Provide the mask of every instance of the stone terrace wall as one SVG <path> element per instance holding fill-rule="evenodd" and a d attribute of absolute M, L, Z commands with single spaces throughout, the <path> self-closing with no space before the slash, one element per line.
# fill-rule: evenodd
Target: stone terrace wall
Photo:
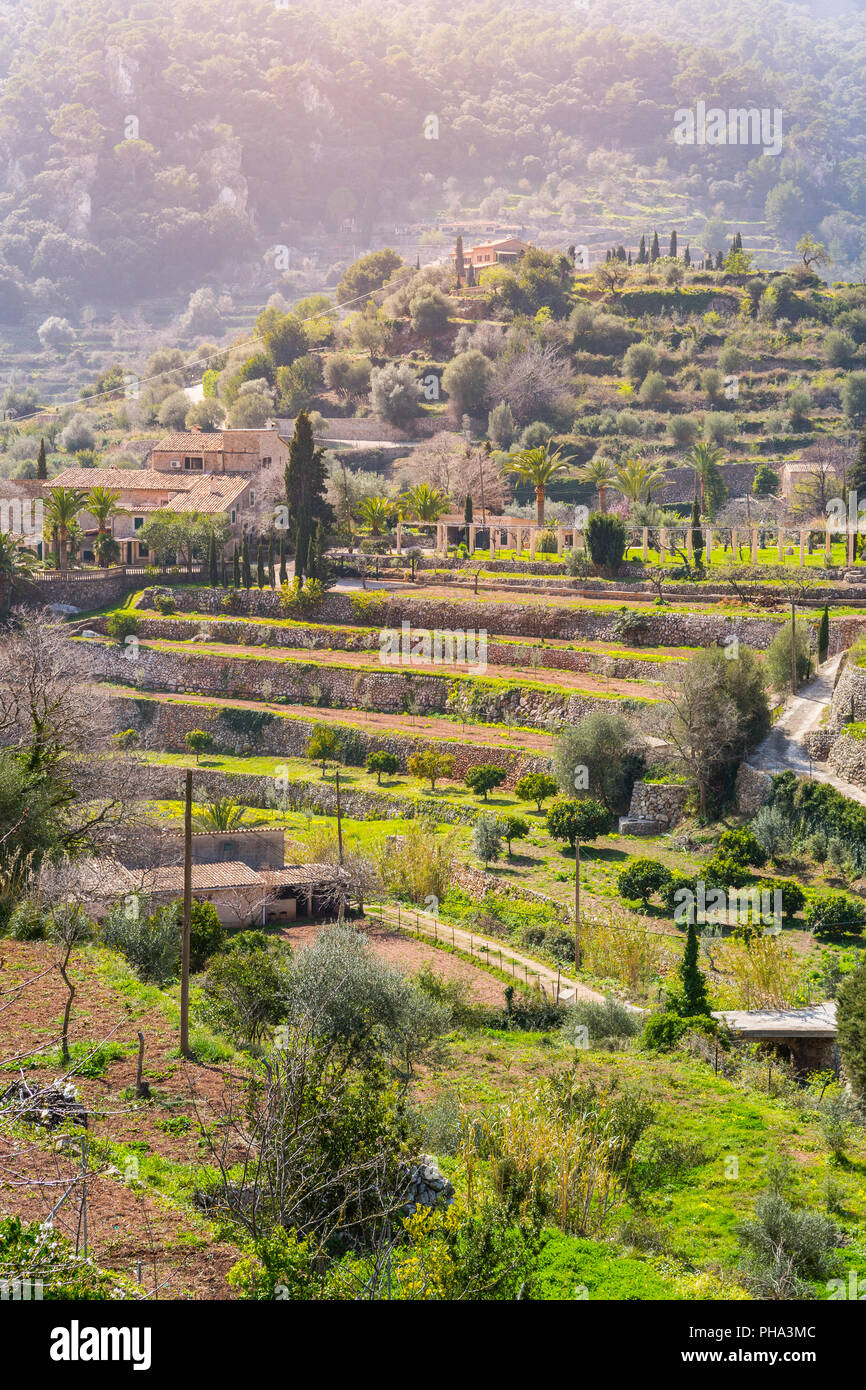
<path fill-rule="evenodd" d="M 681 815 L 690 790 L 687 785 L 676 783 L 658 783 L 638 781 L 634 784 L 628 816 L 628 820 L 650 820 L 669 828 L 677 823 Z"/>
<path fill-rule="evenodd" d="M 367 652 L 378 660 L 380 649 L 380 630 L 332 626 L 285 627 L 238 619 L 209 618 L 205 620 L 162 617 L 139 617 L 139 634 L 143 639 L 178 641 L 197 639 L 232 645 L 308 649 L 313 663 L 315 650 Z M 500 641 L 493 638 L 486 643 L 488 664 L 526 668 L 534 679 L 544 681 L 544 669 L 603 674 L 611 679 L 635 679 L 673 681 L 681 669 L 679 661 L 655 661 L 635 655 L 611 655 L 589 651 Z M 108 618 L 97 617 L 76 623 L 76 631 L 86 628 L 105 634 Z M 425 668 L 420 663 L 414 668 L 423 674 Z"/>
<path fill-rule="evenodd" d="M 521 604 L 515 601 L 495 603 L 473 598 L 456 601 L 390 594 L 382 591 L 360 591 L 355 605 L 349 595 L 330 593 L 310 617 L 317 623 L 353 624 L 400 629 L 403 620 L 418 628 L 441 629 L 469 628 L 503 636 L 523 636 L 569 640 L 617 641 L 613 630 L 620 609 L 592 610 L 545 604 Z M 719 646 L 732 634 L 745 644 L 760 649 L 768 647 L 786 616 L 732 616 L 721 611 L 705 615 L 640 609 L 647 624 L 641 641 L 644 646 Z M 285 617 L 278 594 L 250 589 L 237 594 L 239 614 L 269 617 Z M 180 611 L 201 611 L 221 616 L 222 591 L 201 589 L 193 591 L 176 590 L 175 596 Z"/>
<path fill-rule="evenodd" d="M 115 713 L 117 730 L 136 729 L 144 749 L 186 753 L 185 733 L 201 727 L 214 735 L 214 751 L 241 756 L 304 757 L 316 722 L 313 713 L 309 719 L 289 718 L 249 711 L 114 695 L 109 702 Z M 505 786 L 512 788 L 525 773 L 552 770 L 549 758 L 506 748 L 469 745 L 459 741 L 459 730 L 455 729 L 455 741 L 436 741 L 438 750 L 455 758 L 455 776 L 461 780 L 472 766 L 494 763 L 507 771 Z M 407 771 L 407 758 L 431 742 L 424 734 L 377 733 L 355 726 L 335 725 L 344 740 L 345 760 L 351 765 L 363 765 L 370 752 L 384 750 L 396 754 L 401 771 Z M 253 722 L 237 721 L 237 716 L 253 716 Z"/>
<path fill-rule="evenodd" d="M 866 741 L 851 736 L 843 729 L 833 741 L 828 758 L 828 766 L 840 777 L 859 786 L 866 786 Z"/>
<path fill-rule="evenodd" d="M 417 669 L 376 670 L 368 671 L 262 659 L 206 656 L 138 647 L 134 662 L 118 646 L 87 641 L 78 644 L 86 649 L 95 679 L 132 685 L 141 690 L 321 706 L 338 709 L 368 708 L 390 713 L 448 713 L 450 693 L 457 674 L 447 671 L 429 675 Z M 464 682 L 472 697 L 472 722 L 511 723 L 548 730 L 553 720 L 571 724 L 600 707 L 621 708 L 648 732 L 660 732 L 664 712 L 660 706 L 627 699 L 600 699 L 566 692 L 537 690 L 518 684 L 486 686 Z"/>

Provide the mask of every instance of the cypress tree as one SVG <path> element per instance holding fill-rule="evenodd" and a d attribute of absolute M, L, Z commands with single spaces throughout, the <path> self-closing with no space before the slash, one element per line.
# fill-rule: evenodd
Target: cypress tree
<path fill-rule="evenodd" d="M 657 231 L 654 231 L 651 246 L 650 258 L 651 262 L 657 261 L 660 257 L 660 252 L 658 235 Z"/>
<path fill-rule="evenodd" d="M 687 243 L 684 253 L 683 258 L 684 263 L 687 267 L 691 267 L 691 256 L 689 244 Z"/>
<path fill-rule="evenodd" d="M 308 551 L 307 570 L 308 577 L 321 583 L 326 588 L 330 581 L 330 567 L 325 555 L 325 530 L 323 524 L 320 520 L 316 525 L 315 533 L 310 540 Z"/>
<path fill-rule="evenodd" d="M 827 604 L 825 604 L 820 621 L 818 633 L 818 660 L 820 664 L 826 661 L 829 649 L 829 617 Z"/>
<path fill-rule="evenodd" d="M 219 572 L 216 539 L 215 534 L 212 530 L 209 537 L 208 550 L 208 561 L 209 581 L 212 588 L 218 587 L 219 583 Z"/>
<path fill-rule="evenodd" d="M 37 459 L 36 476 L 39 480 L 47 480 L 47 461 L 44 437 L 41 437 Z"/>
<path fill-rule="evenodd" d="M 240 588 L 241 582 L 239 554 L 238 542 L 235 540 L 233 554 L 233 584 L 236 589 Z"/>
<path fill-rule="evenodd" d="M 698 490 L 696 485 L 693 501 L 691 521 L 693 557 L 696 566 L 702 569 L 703 563 L 704 539 L 700 524 L 700 514 Z"/>
<path fill-rule="evenodd" d="M 273 535 L 271 534 L 268 539 L 267 554 L 267 562 L 268 584 L 272 589 L 276 589 L 275 550 L 275 544 Z"/>
<path fill-rule="evenodd" d="M 679 968 L 679 972 L 682 988 L 683 1016 L 690 1017 L 709 1013 L 706 986 L 706 979 L 698 964 L 699 956 L 699 947 L 696 920 L 693 912 L 688 923 L 686 944 Z"/>
<path fill-rule="evenodd" d="M 280 538 L 279 553 L 279 582 L 281 586 L 287 583 L 286 546 L 285 535 L 281 534 Z"/>
<path fill-rule="evenodd" d="M 465 542 L 468 548 L 469 542 L 469 527 L 473 520 L 473 505 L 471 492 L 467 491 L 464 503 L 464 521 L 466 525 L 465 534 Z"/>
<path fill-rule="evenodd" d="M 468 269 L 466 283 L 468 287 L 474 287 L 476 284 L 476 277 L 474 265 L 470 262 Z"/>
<path fill-rule="evenodd" d="M 228 587 L 228 566 L 224 555 L 221 562 L 221 584 L 224 589 Z"/>
<path fill-rule="evenodd" d="M 722 270 L 724 266 L 724 260 L 722 252 L 718 250 L 716 256 L 715 270 Z"/>
<path fill-rule="evenodd" d="M 670 238 L 669 255 L 672 258 L 677 258 L 678 254 L 678 242 L 676 230 L 672 230 Z"/>
<path fill-rule="evenodd" d="M 248 533 L 245 528 L 242 536 L 241 553 L 241 575 L 243 587 L 250 590 L 252 584 L 250 562 Z"/>
<path fill-rule="evenodd" d="M 646 243 L 645 238 L 642 234 L 640 241 L 637 260 L 638 264 L 645 264 L 647 260 Z"/>
<path fill-rule="evenodd" d="M 324 450 L 315 446 L 312 427 L 308 412 L 301 410 L 297 416 L 285 471 L 286 502 L 288 507 L 290 532 L 294 545 L 296 561 L 295 566 L 296 577 L 302 579 L 310 538 L 317 520 L 321 519 L 328 526 L 333 520 L 332 511 L 325 499 L 327 481 L 324 460 Z"/>
<path fill-rule="evenodd" d="M 864 425 L 860 435 L 857 453 L 849 475 L 848 485 L 851 490 L 857 492 L 857 501 L 859 502 L 862 494 L 866 493 L 866 425 Z"/>
<path fill-rule="evenodd" d="M 458 234 L 455 253 L 455 268 L 458 288 L 462 284 L 465 273 L 465 268 L 463 242 L 462 235 Z"/>
<path fill-rule="evenodd" d="M 259 535 L 257 547 L 256 567 L 257 573 L 257 583 L 260 590 L 264 588 L 265 584 L 264 540 Z"/>
<path fill-rule="evenodd" d="M 629 248 L 627 261 L 630 268 L 633 263 L 632 256 L 632 252 Z"/>

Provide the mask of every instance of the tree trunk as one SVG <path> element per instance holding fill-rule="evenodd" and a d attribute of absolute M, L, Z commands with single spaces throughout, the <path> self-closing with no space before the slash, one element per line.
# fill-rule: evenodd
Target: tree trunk
<path fill-rule="evenodd" d="M 68 567 L 67 562 L 67 536 L 66 527 L 64 526 L 59 528 L 59 566 L 61 571 L 65 571 Z"/>
<path fill-rule="evenodd" d="M 544 526 L 545 506 L 545 488 L 542 486 L 536 486 L 536 523 L 538 527 Z"/>
<path fill-rule="evenodd" d="M 607 486 L 601 486 L 598 488 L 599 508 L 602 513 L 606 513 L 607 507 Z"/>

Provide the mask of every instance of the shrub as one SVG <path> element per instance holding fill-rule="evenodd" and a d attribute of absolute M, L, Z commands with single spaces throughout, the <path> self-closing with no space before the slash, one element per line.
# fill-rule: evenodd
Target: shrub
<path fill-rule="evenodd" d="M 179 968 L 181 939 L 174 907 L 163 907 L 147 918 L 141 912 L 141 904 L 136 896 L 113 905 L 102 923 L 101 936 L 104 944 L 121 952 L 142 980 L 161 985 L 176 977 Z"/>
<path fill-rule="evenodd" d="M 808 1296 L 809 1291 L 803 1281 L 809 1279 L 826 1279 L 832 1275 L 837 1263 L 836 1248 L 839 1242 L 839 1232 L 832 1221 L 818 1212 L 793 1208 L 786 1199 L 777 1193 L 765 1192 L 756 1201 L 754 1219 L 743 1223 L 739 1229 L 739 1237 L 746 1254 L 742 1267 L 750 1287 L 758 1297 L 799 1298 Z"/>
<path fill-rule="evenodd" d="M 568 1040 L 573 1041 L 578 1027 L 586 1027 L 590 1040 L 595 1041 L 612 1038 L 626 1038 L 636 1036 L 641 1028 L 641 1015 L 609 996 L 602 1002 L 579 1000 L 569 1007 L 563 1025 L 563 1034 Z"/>
<path fill-rule="evenodd" d="M 777 891 L 781 892 L 782 912 L 784 916 L 789 917 L 794 915 L 803 909 L 806 899 L 806 895 L 801 885 L 794 880 L 777 877 L 760 880 L 756 886 L 762 892 L 767 891 L 773 894 Z"/>
<path fill-rule="evenodd" d="M 193 972 L 201 970 L 207 960 L 222 948 L 225 940 L 225 930 L 216 910 L 212 903 L 193 900 L 191 907 L 190 932 L 190 967 Z M 179 902 L 174 905 L 178 924 L 182 923 L 183 902 Z"/>
<path fill-rule="evenodd" d="M 838 1041 L 841 1054 L 846 1070 L 851 1076 L 860 1095 L 866 1094 L 866 961 L 861 960 L 860 964 L 844 981 L 838 990 Z"/>
<path fill-rule="evenodd" d="M 672 872 L 662 891 L 662 899 L 666 912 L 672 916 L 678 912 L 680 904 L 683 900 L 679 895 L 685 892 L 689 892 L 694 900 L 696 893 L 696 878 L 677 872 Z"/>
<path fill-rule="evenodd" d="M 698 1032 L 708 1036 L 715 1036 L 718 1026 L 713 1019 L 705 1015 L 685 1016 L 670 1012 L 651 1015 L 646 1021 L 641 1037 L 641 1047 L 648 1051 L 664 1052 L 672 1050 L 688 1032 Z"/>
<path fill-rule="evenodd" d="M 791 624 L 786 622 L 778 631 L 774 637 L 767 652 L 766 663 L 767 672 L 773 689 L 780 692 L 791 689 L 792 679 Z M 796 624 L 795 643 L 797 677 L 798 683 L 806 679 L 811 670 L 810 635 L 808 624 L 799 620 Z"/>
<path fill-rule="evenodd" d="M 717 846 L 717 854 L 722 857 L 735 860 L 745 867 L 762 868 L 766 862 L 766 852 L 756 837 L 753 830 L 747 827 L 746 828 L 725 830 L 720 837 Z"/>
<path fill-rule="evenodd" d="M 807 928 L 812 931 L 817 939 L 822 940 L 846 936 L 859 938 L 866 923 L 866 904 L 842 892 L 829 891 L 814 894 L 806 907 L 805 920 Z"/>
<path fill-rule="evenodd" d="M 44 939 L 48 922 L 48 913 L 44 905 L 34 898 L 25 898 L 16 905 L 8 921 L 8 934 L 14 939 L 20 941 L 31 941 Z"/>
<path fill-rule="evenodd" d="M 435 790 L 437 780 L 453 776 L 454 768 L 454 755 L 445 754 L 431 747 L 409 756 L 407 766 L 410 774 L 422 780 L 430 780 L 431 790 Z"/>
<path fill-rule="evenodd" d="M 617 880 L 617 890 L 621 897 L 631 901 L 638 901 L 647 909 L 651 897 L 666 888 L 672 877 L 670 869 L 657 861 L 647 858 L 634 858 L 619 874 Z"/>
<path fill-rule="evenodd" d="M 124 644 L 128 636 L 136 635 L 139 631 L 140 626 L 138 618 L 133 613 L 122 611 L 111 615 L 107 623 L 107 633 L 109 637 L 120 645 Z"/>
<path fill-rule="evenodd" d="M 500 824 L 496 818 L 488 816 L 479 816 L 474 825 L 472 833 L 472 849 L 485 866 L 490 862 L 498 860 L 501 856 L 501 843 L 502 833 Z"/>
<path fill-rule="evenodd" d="M 771 860 L 777 860 L 789 852 L 793 843 L 793 829 L 789 818 L 781 806 L 767 805 L 761 808 L 752 823 L 753 832 L 760 846 Z"/>
<path fill-rule="evenodd" d="M 498 816 L 498 823 L 501 835 L 506 842 L 509 856 L 511 855 L 512 841 L 525 838 L 529 831 L 529 822 L 522 817 L 512 814 Z"/>
<path fill-rule="evenodd" d="M 748 869 L 743 867 L 738 859 L 716 853 L 703 867 L 699 876 L 703 878 L 707 885 L 726 889 L 743 887 L 752 882 L 752 877 Z"/>
<path fill-rule="evenodd" d="M 204 983 L 205 1004 L 203 1011 L 208 1021 L 241 1045 L 257 1046 L 273 1026 L 288 1015 L 288 991 L 285 967 L 276 953 L 268 949 L 253 948 L 248 950 L 237 949 L 219 956 L 210 963 Z"/>

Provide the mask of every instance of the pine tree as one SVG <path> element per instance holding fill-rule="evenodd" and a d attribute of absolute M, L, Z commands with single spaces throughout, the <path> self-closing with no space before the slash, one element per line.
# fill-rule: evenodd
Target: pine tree
<path fill-rule="evenodd" d="M 267 567 L 268 583 L 272 590 L 276 588 L 275 553 L 275 544 L 273 534 L 268 537 L 267 556 Z"/>
<path fill-rule="evenodd" d="M 256 570 L 257 584 L 260 590 L 264 589 L 265 583 L 264 540 L 259 535 L 257 547 Z"/>
<path fill-rule="evenodd" d="M 285 535 L 281 534 L 280 538 L 279 553 L 279 582 L 281 587 L 287 582 L 286 546 Z"/>
<path fill-rule="evenodd" d="M 208 552 L 208 566 L 210 586 L 213 588 L 219 587 L 219 574 L 217 548 L 215 533 L 212 530 L 209 537 Z"/>
<path fill-rule="evenodd" d="M 676 230 L 672 230 L 670 238 L 669 253 L 670 258 L 677 258 L 678 252 L 678 239 Z"/>
<path fill-rule="evenodd" d="M 44 437 L 40 439 L 40 444 L 37 458 L 36 477 L 40 480 L 47 480 L 47 461 Z"/>
<path fill-rule="evenodd" d="M 706 979 L 698 964 L 699 956 L 699 945 L 696 921 L 694 912 L 688 923 L 686 942 L 679 968 L 679 974 L 682 988 L 683 1016 L 691 1017 L 710 1013 L 707 996 Z"/>
<path fill-rule="evenodd" d="M 654 231 L 651 246 L 650 258 L 651 262 L 657 261 L 660 257 L 660 252 L 658 235 L 657 231 Z"/>
<path fill-rule="evenodd" d="M 236 589 L 240 589 L 241 579 L 238 542 L 235 540 L 233 555 L 233 584 Z"/>
<path fill-rule="evenodd" d="M 691 521 L 693 559 L 696 566 L 701 568 L 703 564 L 704 540 L 703 533 L 700 527 L 700 512 L 698 490 L 696 485 L 693 502 Z"/>
<path fill-rule="evenodd" d="M 245 529 L 242 536 L 241 553 L 241 576 L 243 587 L 250 590 L 252 584 L 250 562 L 248 533 Z"/>
<path fill-rule="evenodd" d="M 829 649 L 829 617 L 827 604 L 825 604 L 820 621 L 818 633 L 818 660 L 820 665 L 826 661 Z"/>

